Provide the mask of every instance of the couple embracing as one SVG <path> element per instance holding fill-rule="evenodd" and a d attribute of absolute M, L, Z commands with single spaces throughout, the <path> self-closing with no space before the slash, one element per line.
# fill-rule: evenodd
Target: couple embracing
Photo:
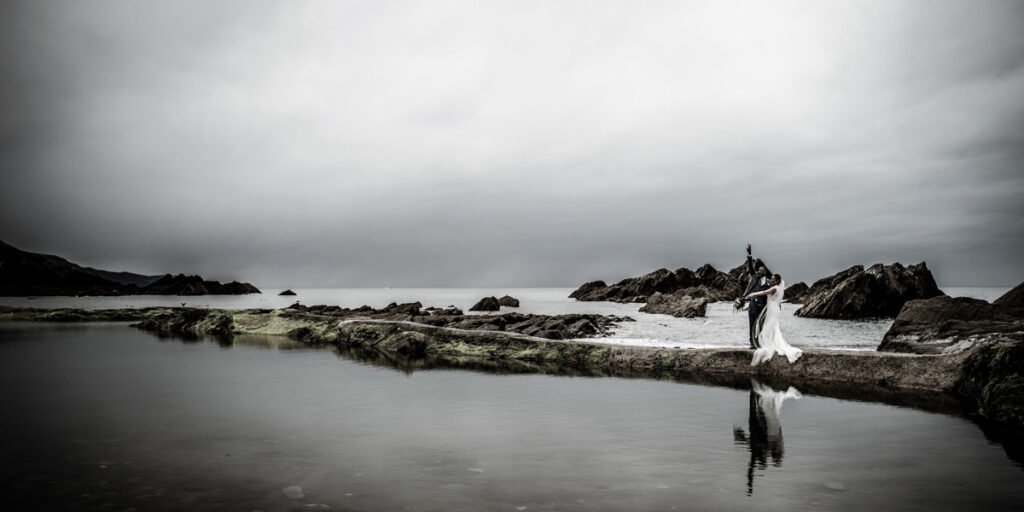
<path fill-rule="evenodd" d="M 751 247 L 748 243 L 746 260 L 747 268 L 750 278 L 744 297 L 750 300 L 748 313 L 749 323 L 750 346 L 754 351 L 751 366 L 770 361 L 775 354 L 784 356 L 793 364 L 802 355 L 802 351 L 788 344 L 782 335 L 779 323 L 785 284 L 779 274 L 771 274 L 763 263 L 758 261 L 756 266 L 751 251 Z"/>

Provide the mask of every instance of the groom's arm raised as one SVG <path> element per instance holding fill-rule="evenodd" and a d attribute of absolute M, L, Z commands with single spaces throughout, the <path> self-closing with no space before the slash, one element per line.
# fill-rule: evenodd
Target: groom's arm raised
<path fill-rule="evenodd" d="M 752 257 L 751 249 L 751 245 L 749 243 L 746 248 L 747 254 L 746 258 L 747 268 L 748 272 L 751 277 L 755 274 L 756 270 L 754 267 L 754 261 Z"/>

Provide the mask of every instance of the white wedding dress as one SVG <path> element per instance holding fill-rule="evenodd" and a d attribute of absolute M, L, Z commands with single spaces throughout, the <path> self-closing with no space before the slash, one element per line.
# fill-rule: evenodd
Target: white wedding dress
<path fill-rule="evenodd" d="M 784 281 L 776 285 L 774 292 L 767 295 L 767 304 L 757 324 L 760 328 L 757 337 L 759 347 L 754 352 L 751 365 L 755 366 L 771 360 L 775 354 L 785 356 L 791 364 L 797 361 L 802 354 L 801 350 L 790 345 L 785 340 L 780 329 L 781 306 L 784 293 L 785 285 Z"/>

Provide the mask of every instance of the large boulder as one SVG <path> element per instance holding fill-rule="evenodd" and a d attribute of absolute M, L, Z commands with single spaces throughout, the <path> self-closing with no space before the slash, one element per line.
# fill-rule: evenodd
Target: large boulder
<path fill-rule="evenodd" d="M 1000 297 L 994 300 L 993 304 L 1005 306 L 1019 306 L 1024 307 L 1024 282 L 1023 282 L 1012 289 Z"/>
<path fill-rule="evenodd" d="M 500 311 L 500 304 L 497 298 L 492 296 L 490 297 L 485 297 L 481 299 L 474 305 L 468 311 Z"/>
<path fill-rule="evenodd" d="M 897 316 L 904 304 L 911 300 L 943 296 L 926 264 L 922 262 L 908 267 L 895 263 L 891 265 L 876 264 L 867 269 L 857 266 L 815 283 L 810 290 L 803 306 L 796 312 L 797 316 L 816 318 L 839 319 L 855 319 Z"/>
<path fill-rule="evenodd" d="M 803 282 L 798 282 L 792 285 L 787 285 L 784 291 L 784 301 L 792 303 L 803 303 L 810 289 L 808 285 Z"/>
<path fill-rule="evenodd" d="M 685 268 L 680 268 L 674 271 L 662 268 L 642 276 L 624 279 L 612 285 L 606 285 L 604 281 L 591 281 L 581 286 L 569 296 L 580 301 L 608 301 L 626 303 L 640 303 L 647 302 L 649 297 L 657 293 L 664 294 L 671 294 L 684 289 L 707 288 L 705 294 L 714 300 L 731 300 L 742 293 L 746 285 L 730 273 L 721 272 L 709 264 L 705 264 L 695 271 Z"/>
<path fill-rule="evenodd" d="M 499 306 L 510 307 L 519 307 L 520 305 L 519 300 L 509 295 L 506 295 L 498 299 Z"/>
<path fill-rule="evenodd" d="M 645 305 L 639 309 L 640 312 L 659 314 L 667 314 L 676 317 L 686 318 L 703 317 L 706 315 L 706 309 L 708 302 L 708 298 L 697 298 L 677 293 L 673 294 L 666 294 L 656 293 L 650 297 Z"/>
<path fill-rule="evenodd" d="M 290 289 L 286 289 L 278 294 L 280 296 L 295 296 L 296 294 L 295 292 Z"/>
<path fill-rule="evenodd" d="M 1019 429 L 1024 425 L 1024 333 L 1017 332 L 1002 336 L 997 340 L 980 347 L 968 356 L 963 368 L 963 376 L 956 385 L 956 392 L 967 402 L 973 405 L 976 412 L 989 419 L 1003 424 L 1014 425 Z"/>
<path fill-rule="evenodd" d="M 1024 307 L 991 304 L 983 300 L 961 297 L 938 296 L 928 299 L 910 301 L 906 303 L 879 345 L 879 351 L 931 354 L 964 350 L 978 344 L 985 344 L 1005 334 L 1024 331 Z"/>

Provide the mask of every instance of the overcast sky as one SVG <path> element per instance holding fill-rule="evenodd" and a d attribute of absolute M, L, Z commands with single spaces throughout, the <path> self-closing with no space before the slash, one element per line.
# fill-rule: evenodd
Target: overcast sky
<path fill-rule="evenodd" d="M 736 266 L 747 242 L 790 282 L 812 280 L 856 264 L 927 261 L 942 285 L 1015 285 L 1024 275 L 1024 2 L 963 1 L 641 2 L 473 2 L 145 2 L 129 1 L 3 2 L 0 23 L 3 80 L 0 86 L 0 239 L 31 251 L 55 253 L 86 265 L 145 273 L 184 272 L 266 286 L 573 286 L 592 279 L 615 280 L 661 267 Z"/>

